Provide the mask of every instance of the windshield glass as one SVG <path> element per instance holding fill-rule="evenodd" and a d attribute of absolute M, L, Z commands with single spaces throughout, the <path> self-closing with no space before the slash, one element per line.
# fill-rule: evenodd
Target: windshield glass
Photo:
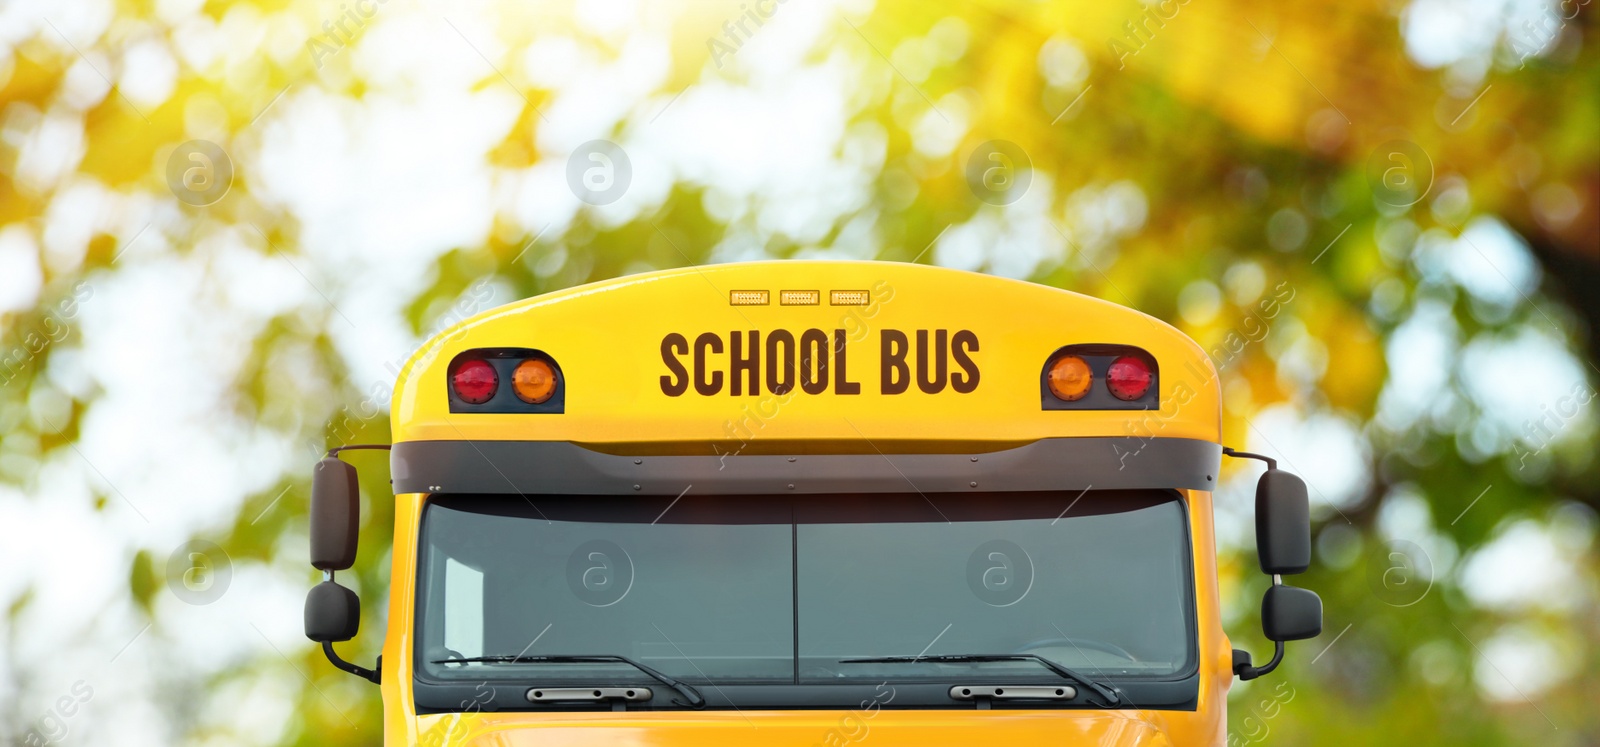
<path fill-rule="evenodd" d="M 813 684 L 858 681 L 971 679 L 977 675 L 1052 682 L 1057 676 L 1035 662 L 852 662 L 848 659 L 969 654 L 1036 654 L 1095 678 L 1170 677 L 1186 673 L 1194 661 L 1189 539 L 1182 503 L 1172 490 L 817 496 L 552 497 L 444 496 L 431 500 L 424 515 L 419 574 L 418 675 L 433 681 L 504 678 L 545 682 L 648 681 L 627 664 L 576 662 L 448 662 L 487 656 L 621 655 L 693 684 Z"/>

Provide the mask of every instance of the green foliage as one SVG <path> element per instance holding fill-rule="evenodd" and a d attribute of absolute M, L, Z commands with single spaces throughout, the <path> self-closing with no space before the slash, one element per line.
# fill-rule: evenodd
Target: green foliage
<path fill-rule="evenodd" d="M 511 216 L 518 179 L 561 160 L 555 108 L 570 98 L 626 104 L 620 123 L 596 135 L 630 143 L 660 119 L 689 116 L 686 101 L 710 87 L 758 92 L 771 83 L 743 64 L 800 11 L 786 6 L 723 70 L 707 63 L 705 40 L 733 8 L 678 8 L 658 91 L 542 90 L 518 63 L 538 40 L 562 36 L 606 64 L 627 46 L 555 7 L 507 3 L 484 11 L 491 22 L 454 30 L 427 13 L 404 20 L 437 25 L 441 48 L 411 53 L 489 62 L 471 90 L 520 94 L 510 125 L 475 165 L 505 179 L 483 211 L 484 239 L 436 247 L 426 281 L 382 311 L 419 339 L 476 310 L 488 287 L 496 304 L 633 272 L 726 260 L 739 245 L 766 257 L 843 256 L 952 264 L 1015 275 L 1133 306 L 1176 325 L 1214 351 L 1260 314 L 1259 299 L 1284 286 L 1295 296 L 1264 337 L 1217 361 L 1228 403 L 1223 432 L 1238 447 L 1260 438 L 1259 415 L 1276 408 L 1351 422 L 1366 453 L 1360 493 L 1334 507 L 1319 504 L 1317 565 L 1296 583 L 1321 593 L 1328 613 L 1323 637 L 1293 647 L 1279 674 L 1233 689 L 1229 734 L 1251 744 L 1576 745 L 1600 741 L 1593 700 L 1600 687 L 1600 569 L 1593 531 L 1600 495 L 1592 403 L 1551 439 L 1484 432 L 1496 414 L 1472 396 L 1474 370 L 1452 357 L 1435 406 L 1415 419 L 1386 418 L 1384 392 L 1395 384 L 1397 333 L 1424 308 L 1441 307 L 1462 345 L 1537 333 L 1582 366 L 1591 393 L 1600 374 L 1600 208 L 1600 63 L 1591 8 L 1567 25 L 1549 53 L 1518 65 L 1516 28 L 1493 34 L 1498 52 L 1439 70 L 1408 57 L 1399 5 L 1370 3 L 1269 7 L 1241 0 L 1199 0 L 1132 40 L 1125 29 L 1153 7 L 1129 1 L 1038 5 L 893 3 L 833 12 L 799 64 L 849 66 L 840 119 L 837 153 L 865 151 L 864 197 L 793 231 L 762 220 L 789 206 L 787 194 L 738 193 L 669 170 L 666 195 L 625 218 L 587 205 L 551 229 Z M 0 226 L 36 241 L 81 217 L 51 213 L 67 181 L 39 184 L 18 165 L 43 112 L 62 112 L 80 128 L 85 151 L 68 176 L 128 196 L 143 211 L 125 232 L 99 221 L 71 262 L 40 248 L 41 286 L 33 308 L 0 314 L 0 483 L 34 494 L 46 462 L 87 470 L 77 444 L 106 393 L 73 383 L 73 367 L 119 365 L 82 359 L 81 318 L 60 306 L 85 282 L 97 292 L 142 276 L 122 251 L 205 267 L 224 264 L 211 240 L 228 231 L 268 266 L 283 260 L 316 292 L 238 332 L 241 357 L 216 418 L 282 445 L 290 455 L 280 476 L 240 491 L 232 516 L 195 533 L 221 545 L 236 564 L 309 585 L 317 578 L 302 559 L 311 466 L 329 445 L 389 442 L 386 383 L 357 380 L 338 290 L 363 287 L 362 266 L 324 245 L 310 252 L 304 224 L 269 182 L 262 145 L 310 122 L 304 108 L 326 98 L 346 117 L 415 83 L 367 79 L 384 23 L 409 11 L 387 3 L 372 26 L 320 67 L 305 54 L 265 53 L 198 70 L 185 60 L 165 101 L 136 109 L 118 86 L 81 112 L 61 104 L 78 54 L 46 25 L 20 43 L 0 74 L 0 118 L 10 123 L 0 158 Z M 196 697 L 269 676 L 295 692 L 282 745 L 380 744 L 378 690 L 332 669 L 312 645 L 267 649 L 190 687 Z M 381 647 L 393 512 L 384 458 L 352 451 L 361 470 L 364 531 L 357 567 L 340 578 L 363 592 L 362 636 L 340 648 L 346 658 L 370 663 Z M 1471 589 L 1463 567 L 1518 527 L 1537 527 L 1569 568 L 1563 600 L 1497 605 Z M 1459 239 L 1480 218 L 1508 226 L 1537 270 L 1528 290 L 1500 309 L 1429 263 L 1475 249 Z M 173 201 L 164 161 L 178 143 L 203 136 L 225 144 L 239 173 L 226 199 L 204 208 Z M 1034 182 L 1026 200 L 1006 207 L 983 202 L 968 184 L 967 157 L 988 140 L 1014 141 L 1028 156 Z M 1265 586 L 1242 542 L 1226 547 L 1221 576 L 1233 645 L 1264 656 L 1254 609 Z M 164 633 L 166 551 L 131 528 L 125 575 L 130 606 Z M 145 35 L 171 46 L 174 25 L 148 4 L 125 4 L 108 30 L 72 42 L 95 60 L 117 59 Z M 278 2 L 205 4 L 202 14 L 242 40 L 266 16 L 316 34 L 332 6 Z M 1429 193 L 1411 205 L 1386 202 L 1371 167 L 1392 140 L 1410 141 L 1426 156 Z M 1552 652 L 1559 675 L 1526 695 L 1505 683 L 1518 640 Z M 176 694 L 163 706 L 189 743 L 229 742 Z M 1395 564 L 1394 540 L 1423 548 L 1433 573 Z M 8 622 L 25 619 L 38 595 L 30 582 L 6 602 Z M 89 479 L 98 513 L 123 504 L 109 481 Z M 1412 602 L 1384 585 L 1397 570 L 1428 590 Z M 210 278 L 217 296 L 195 299 L 197 317 L 225 306 L 231 289 Z M 1262 704 L 1285 681 L 1296 695 L 1276 710 Z M 1220 492 L 1228 516 L 1237 521 L 1246 499 Z M 1478 268 L 1479 281 L 1513 283 L 1499 267 Z M 1141 217 L 1107 230 L 1108 210 Z M 962 255 L 952 234 L 975 228 Z M 929 146 L 929 130 L 950 138 L 952 147 Z"/>

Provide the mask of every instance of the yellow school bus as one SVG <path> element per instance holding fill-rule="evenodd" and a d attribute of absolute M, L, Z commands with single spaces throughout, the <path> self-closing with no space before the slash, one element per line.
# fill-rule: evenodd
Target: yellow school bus
<path fill-rule="evenodd" d="M 1040 285 L 915 264 L 819 261 L 730 264 L 647 273 L 555 292 L 481 313 L 426 341 L 401 372 L 392 403 L 392 443 L 389 447 L 396 518 L 383 654 L 372 669 L 342 660 L 332 645 L 358 635 L 359 600 L 334 577 L 354 562 L 360 511 L 354 468 L 334 451 L 318 465 L 313 484 L 310 556 L 325 578 L 307 597 L 305 628 L 335 666 L 381 685 L 387 745 L 1129 745 L 1227 745 L 1226 691 L 1279 665 L 1284 643 L 1320 633 L 1321 600 L 1281 581 L 1311 562 L 1305 484 L 1266 459 L 1221 445 L 1218 380 L 1205 350 L 1171 326 L 1124 306 Z M 1232 647 L 1220 621 L 1212 501 L 1223 454 L 1267 460 L 1257 495 L 1257 542 L 1262 570 L 1274 578 L 1262 606 L 1262 628 L 1277 650 L 1263 666 Z"/>

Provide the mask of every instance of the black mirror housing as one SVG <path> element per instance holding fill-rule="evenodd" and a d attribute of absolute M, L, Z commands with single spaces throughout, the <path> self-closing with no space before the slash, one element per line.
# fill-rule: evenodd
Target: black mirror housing
<path fill-rule="evenodd" d="M 310 640 L 320 643 L 342 642 L 354 638 L 358 631 L 360 619 L 360 600 L 354 592 L 331 581 L 324 581 L 311 589 L 307 596 L 304 611 L 304 623 L 306 635 Z"/>
<path fill-rule="evenodd" d="M 346 570 L 354 564 L 358 543 L 359 515 L 359 498 L 357 472 L 353 466 L 335 457 L 328 457 L 318 462 L 314 473 L 311 497 L 310 526 L 310 561 L 315 568 L 326 571 Z"/>
<path fill-rule="evenodd" d="M 1266 591 L 1262 605 L 1262 624 L 1265 637 L 1269 640 L 1280 642 L 1313 638 L 1321 634 L 1323 613 L 1322 602 L 1317 594 L 1307 589 L 1276 585 Z"/>
<path fill-rule="evenodd" d="M 1306 485 L 1299 477 L 1291 473 L 1270 467 L 1258 482 L 1255 512 L 1258 553 L 1262 572 L 1271 575 L 1291 575 L 1305 572 L 1310 566 L 1312 549 L 1310 533 L 1309 503 Z"/>

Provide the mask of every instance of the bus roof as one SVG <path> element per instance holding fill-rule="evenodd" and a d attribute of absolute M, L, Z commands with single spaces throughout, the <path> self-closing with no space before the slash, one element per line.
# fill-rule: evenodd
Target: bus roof
<path fill-rule="evenodd" d="M 523 300 L 476 315 L 427 340 L 402 370 L 392 407 L 394 441 L 560 441 L 614 454 L 737 453 L 743 454 L 991 452 L 1050 438 L 1100 436 L 1220 440 L 1219 388 L 1209 355 L 1182 332 L 1137 310 L 1064 290 L 956 270 L 904 263 L 820 261 L 766 261 L 665 270 L 594 283 Z M 1159 371 L 1150 409 L 1047 409 L 1041 404 L 1045 366 L 1061 348 L 1071 345 L 1130 346 L 1147 352 Z M 487 350 L 542 353 L 559 371 L 560 412 L 479 412 L 451 400 L 452 367 Z"/>

